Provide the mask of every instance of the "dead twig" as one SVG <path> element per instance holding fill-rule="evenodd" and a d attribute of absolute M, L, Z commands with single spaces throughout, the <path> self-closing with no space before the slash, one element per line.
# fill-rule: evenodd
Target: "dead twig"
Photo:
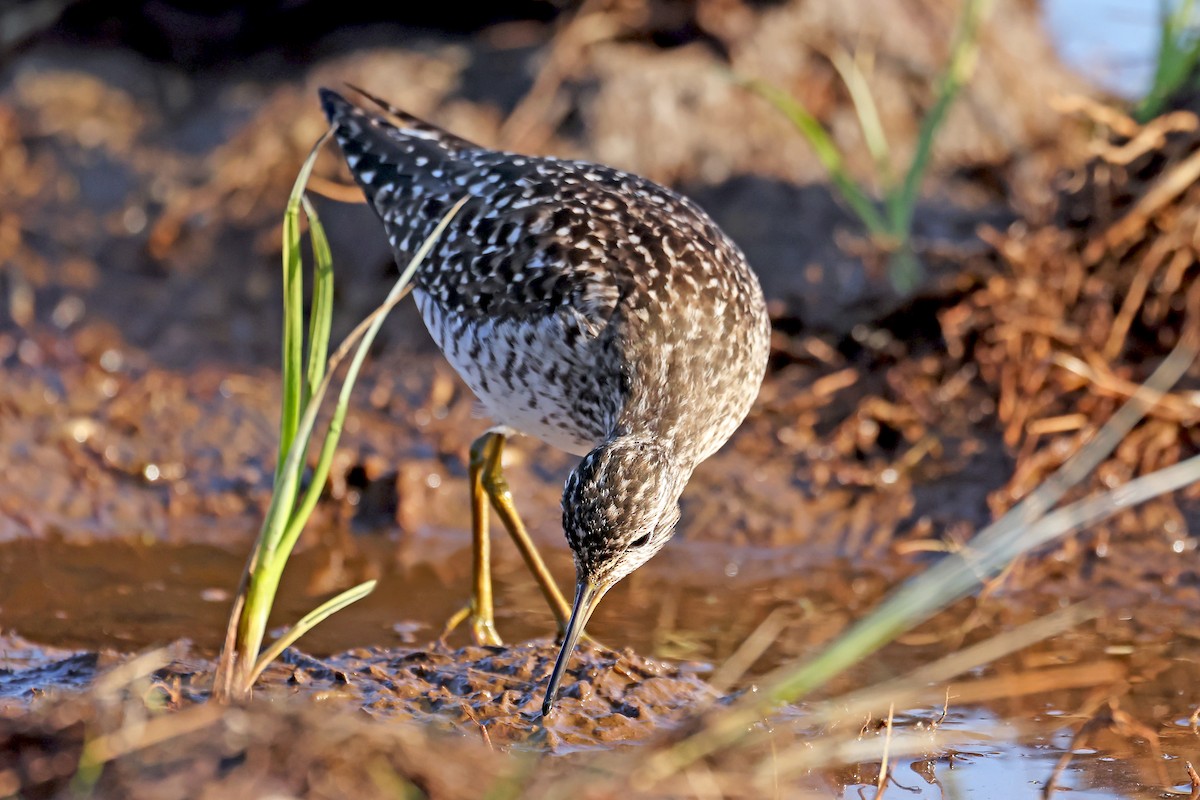
<path fill-rule="evenodd" d="M 1197 150 L 1154 183 L 1139 199 L 1134 206 L 1103 233 L 1088 243 L 1083 252 L 1084 265 L 1094 266 L 1106 255 L 1122 249 L 1132 241 L 1142 235 L 1153 217 L 1200 180 L 1200 150 Z"/>

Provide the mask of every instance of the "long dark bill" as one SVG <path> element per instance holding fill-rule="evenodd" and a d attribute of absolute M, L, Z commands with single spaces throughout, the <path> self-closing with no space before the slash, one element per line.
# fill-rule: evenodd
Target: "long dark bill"
<path fill-rule="evenodd" d="M 563 643 L 548 684 L 542 708 L 542 717 L 548 716 L 554 705 L 568 663 L 589 619 L 608 587 L 599 585 L 591 580 L 578 582 L 571 616 L 564 636 Z"/>

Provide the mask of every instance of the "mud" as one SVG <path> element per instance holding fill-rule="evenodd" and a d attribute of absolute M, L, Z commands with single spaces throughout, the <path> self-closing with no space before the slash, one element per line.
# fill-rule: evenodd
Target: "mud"
<path fill-rule="evenodd" d="M 892 758 L 888 790 L 923 797 L 1028 797 L 1051 781 L 1083 798 L 1141 797 L 1191 791 L 1184 762 L 1197 759 L 1200 570 L 1195 563 L 1196 488 L 1148 505 L 1021 561 L 977 597 L 960 603 L 757 729 L 758 743 L 653 784 L 639 771 L 705 712 L 751 693 L 773 669 L 811 657 L 897 585 L 996 517 L 1074 451 L 1198 318 L 1195 231 L 1200 198 L 1187 176 L 1200 145 L 1197 117 L 1180 113 L 1143 127 L 1066 96 L 1089 89 L 1057 64 L 1029 4 L 997 4 L 975 78 L 939 137 L 915 228 L 927 278 L 913 298 L 898 297 L 807 147 L 773 111 L 722 72 L 764 75 L 803 99 L 849 149 L 849 169 L 865 179 L 872 164 L 832 59 L 840 51 L 874 53 L 873 87 L 898 160 L 910 145 L 953 23 L 952 6 L 927 0 L 868 15 L 852 3 L 585 4 L 584 13 L 514 10 L 521 19 L 351 19 L 360 27 L 335 30 L 329 3 L 284 4 L 296 38 L 284 47 L 255 15 L 231 10 L 220 29 L 231 50 L 216 65 L 191 16 L 168 2 L 99 24 L 89 3 L 30 33 L 0 63 L 0 539 L 0 795 L 105 797 L 858 796 L 877 787 L 881 764 L 854 751 L 891 735 L 880 718 L 813 723 L 820 699 L 896 677 L 1080 600 L 1098 610 L 1093 622 L 994 662 L 893 711 L 892 733 L 918 740 Z M 604 600 L 579 653 L 566 679 L 559 713 L 543 724 L 537 707 L 555 654 L 552 619 L 515 552 L 498 538 L 494 566 L 501 648 L 472 647 L 461 630 L 439 642 L 443 623 L 465 602 L 470 570 L 465 452 L 488 421 L 431 346 L 410 306 L 398 308 L 360 382 L 325 497 L 287 572 L 271 625 L 287 624 L 336 591 L 377 578 L 376 593 L 318 627 L 264 674 L 254 703 L 239 710 L 204 702 L 240 567 L 269 497 L 278 397 L 278 218 L 298 165 L 320 130 L 316 86 L 354 82 L 485 144 L 604 160 L 686 189 L 740 242 L 763 279 L 775 323 L 771 369 L 751 417 L 728 445 L 694 474 L 675 541 Z M 336 336 L 377 304 L 395 272 L 376 222 L 362 207 L 318 199 L 337 262 Z M 559 493 L 573 459 L 524 439 L 506 450 L 505 468 L 530 531 L 562 586 L 574 578 L 561 533 Z M 1108 488 L 1196 453 L 1196 367 L 1083 489 Z M 317 185 L 334 194 L 345 177 L 334 157 L 321 158 Z M 761 653 L 743 648 L 769 630 Z"/>
<path fill-rule="evenodd" d="M 538 714 L 540 687 L 556 653 L 552 641 L 536 639 L 501 648 L 422 646 L 361 647 L 319 658 L 291 650 L 265 674 L 250 708 L 204 711 L 212 662 L 187 644 L 175 644 L 149 662 L 148 672 L 90 689 L 96 674 L 118 669 L 129 660 L 116 654 L 45 652 L 17 639 L 4 642 L 12 664 L 0 677 L 6 741 L 26 743 L 0 761 L 0 775 L 21 774 L 22 785 L 63 788 L 79 774 L 80 717 L 92 738 L 106 731 L 136 738 L 148 707 L 181 739 L 119 755 L 103 772 L 100 796 L 168 797 L 188 775 L 202 775 L 211 797 L 261 779 L 299 787 L 294 769 L 325 788 L 309 788 L 319 796 L 334 796 L 363 775 L 348 765 L 395 749 L 397 783 L 453 779 L 467 762 L 492 786 L 517 769 L 530 796 L 563 792 L 575 765 L 539 760 L 537 753 L 624 755 L 625 761 L 588 762 L 602 797 L 621 790 L 635 764 L 627 745 L 649 738 L 651 747 L 706 706 L 723 703 L 710 665 L 694 660 L 678 666 L 586 645 L 568 677 L 560 712 L 545 725 Z M 966 781 L 985 797 L 1012 797 L 1012 785 L 987 776 L 1015 769 L 1036 783 L 1046 782 L 1063 753 L 1077 753 L 1059 784 L 1100 797 L 1141 796 L 1138 788 L 1183 782 L 1182 760 L 1193 757 L 1192 689 L 1200 640 L 1192 604 L 1146 603 L 1145 593 L 1127 592 L 1124 605 L 1110 590 L 1097 599 L 1111 612 L 1071 633 L 1025 650 L 930 693 L 929 704 L 895 709 L 896 733 L 929 739 L 893 773 L 898 785 L 925 785 L 934 797 L 940 783 Z M 735 594 L 757 610 L 782 608 L 787 622 L 765 658 L 735 680 L 753 693 L 756 677 L 779 662 L 807 656 L 875 603 L 891 582 L 857 575 L 851 588 L 843 582 L 855 572 L 825 570 L 827 594 L 821 594 L 817 574 Z M 830 693 L 889 679 L 1054 609 L 1063 593 L 1047 578 L 1043 591 L 961 605 L 874 657 L 827 689 Z M 853 720 L 814 729 L 800 707 L 771 723 L 770 751 L 748 750 L 719 758 L 712 767 L 718 775 L 748 774 L 774 751 L 793 793 L 873 785 L 879 764 L 791 774 L 788 756 L 833 736 L 882 737 L 882 721 Z M 692 643 L 743 642 L 760 621 L 741 613 L 726 627 L 695 626 Z M 996 680 L 1008 684 L 996 699 L 942 705 Z M 641 606 L 641 618 L 657 617 L 662 637 L 684 638 L 662 607 Z M 1076 686 L 1079 674 L 1100 673 L 1097 685 L 1055 690 L 1050 674 L 1064 675 Z M 47 747 L 72 751 L 71 758 L 34 766 Z M 494 759 L 497 749 L 529 754 L 524 766 Z M 667 783 L 655 796 L 690 796 L 686 787 Z M 297 753 L 295 760 L 278 751 L 284 729 Z M 347 614 L 352 637 L 355 616 L 373 612 L 359 608 Z M 353 707 L 365 711 L 370 724 L 346 714 Z M 1073 742 L 1073 731 L 1088 727 L 1087 741 Z M 630 608 L 616 604 L 629 633 Z M 345 744 L 351 730 L 362 751 Z M 730 795 L 752 795 L 748 785 Z"/>

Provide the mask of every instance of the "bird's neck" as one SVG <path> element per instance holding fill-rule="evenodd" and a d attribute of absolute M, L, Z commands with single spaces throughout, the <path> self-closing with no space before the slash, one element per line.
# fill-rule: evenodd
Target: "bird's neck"
<path fill-rule="evenodd" d="M 676 438 L 666 436 L 652 424 L 641 424 L 633 428 L 620 422 L 594 452 L 620 453 L 623 460 L 627 462 L 629 470 L 636 470 L 644 459 L 638 457 L 639 452 L 654 454 L 654 461 L 670 473 L 668 484 L 677 487 L 678 491 L 673 492 L 672 500 L 677 501 L 696 466 L 695 460 L 679 447 Z"/>

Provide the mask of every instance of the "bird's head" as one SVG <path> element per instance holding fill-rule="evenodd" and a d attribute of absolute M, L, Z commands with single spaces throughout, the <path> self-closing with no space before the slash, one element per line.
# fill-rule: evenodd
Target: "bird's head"
<path fill-rule="evenodd" d="M 666 446 L 648 438 L 626 435 L 606 441 L 586 456 L 568 478 L 563 493 L 563 521 L 565 534 L 574 555 L 576 570 L 576 590 L 572 613 L 543 704 L 543 716 L 551 710 L 568 661 L 591 615 L 605 593 L 620 580 L 645 563 L 670 540 L 679 517 L 678 501 L 691 471 L 677 461 Z"/>

